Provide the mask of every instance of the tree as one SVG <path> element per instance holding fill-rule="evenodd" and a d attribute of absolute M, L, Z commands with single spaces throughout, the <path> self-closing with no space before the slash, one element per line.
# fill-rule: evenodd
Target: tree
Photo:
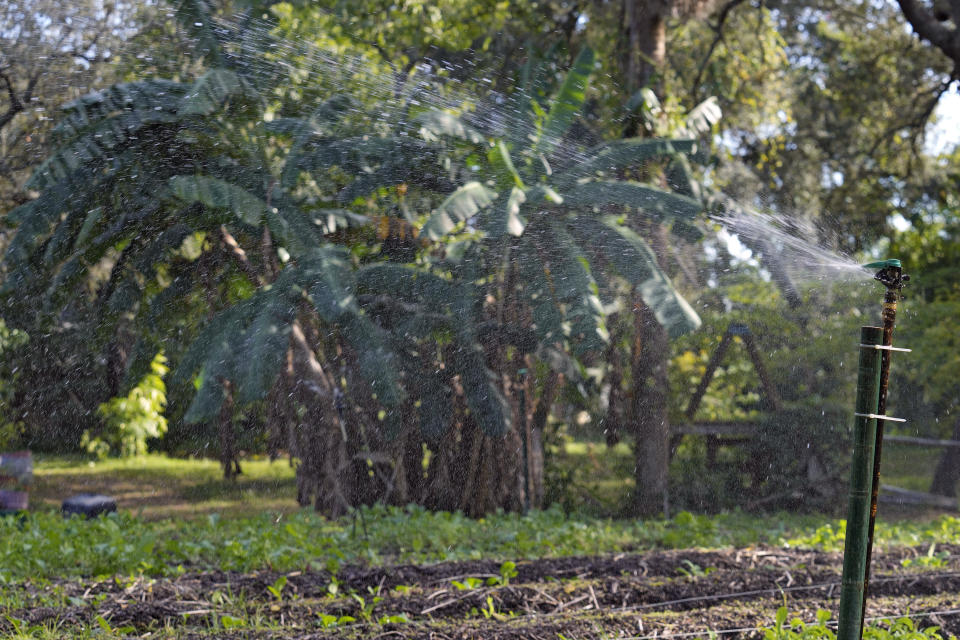
<path fill-rule="evenodd" d="M 440 111 L 413 111 L 421 137 L 411 136 L 401 121 L 371 134 L 372 116 L 348 96 L 329 96 L 306 116 L 269 102 L 282 76 L 262 73 L 262 59 L 239 58 L 221 41 L 230 30 L 212 30 L 201 2 L 183 0 L 178 8 L 200 43 L 212 68 L 192 83 L 152 80 L 121 84 L 69 104 L 55 132 L 61 145 L 35 172 L 30 184 L 41 194 L 9 215 L 19 226 L 6 258 L 8 315 L 56 328 L 67 308 L 93 309 L 101 332 L 111 340 L 121 331 L 136 339 L 127 363 L 127 386 L 138 379 L 160 349 L 177 365 L 171 384 L 193 383 L 197 390 L 184 418 L 188 422 L 217 422 L 225 475 L 234 474 L 234 410 L 269 398 L 272 429 L 286 434 L 287 447 L 298 460 L 298 498 L 333 516 L 362 503 L 418 501 L 477 514 L 496 508 L 523 509 L 539 480 L 523 474 L 518 451 L 536 458 L 535 442 L 516 427 L 534 408 L 518 399 L 530 386 L 522 365 L 530 355 L 552 352 L 560 363 L 601 344 L 603 316 L 590 263 L 609 264 L 648 296 L 648 304 L 667 326 L 681 331 L 697 320 L 657 267 L 643 241 L 609 214 L 690 218 L 700 210 L 697 200 L 636 182 L 614 182 L 605 178 L 652 155 L 675 157 L 693 144 L 629 140 L 597 147 L 585 157 L 563 141 L 583 104 L 594 55 L 585 49 L 551 101 L 528 112 L 536 123 L 497 141 Z M 490 185 L 470 178 L 479 153 L 486 156 L 494 174 Z M 605 256 L 584 248 L 600 237 L 616 250 Z M 424 236 L 438 240 L 455 230 L 458 241 L 433 245 L 416 239 L 422 226 Z M 451 477 L 467 459 L 467 481 L 459 490 Z M 93 280 L 94 295 L 84 294 L 76 285 Z M 434 453 L 424 476 L 424 444 Z M 517 265 L 508 260 L 513 251 L 525 258 Z"/>
<path fill-rule="evenodd" d="M 47 150 L 45 139 L 53 120 L 52 115 L 59 104 L 88 92 L 110 81 L 109 62 L 115 57 L 117 46 L 136 30 L 140 11 L 131 3 L 104 3 L 93 0 L 80 0 L 67 3 L 52 1 L 32 2 L 28 8 L 22 3 L 5 3 L 0 9 L 0 23 L 8 25 L 0 35 L 0 158 L 0 211 L 27 201 L 28 196 L 22 189 L 31 168 L 43 158 Z"/>

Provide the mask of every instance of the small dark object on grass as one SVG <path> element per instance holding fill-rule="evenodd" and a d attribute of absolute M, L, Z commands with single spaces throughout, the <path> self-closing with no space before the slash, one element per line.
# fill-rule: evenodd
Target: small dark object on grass
<path fill-rule="evenodd" d="M 88 518 L 92 518 L 102 514 L 116 512 L 117 509 L 115 500 L 107 496 L 95 494 L 84 494 L 75 495 L 68 498 L 63 501 L 61 510 L 64 516 L 68 516 L 73 514 L 84 515 Z"/>

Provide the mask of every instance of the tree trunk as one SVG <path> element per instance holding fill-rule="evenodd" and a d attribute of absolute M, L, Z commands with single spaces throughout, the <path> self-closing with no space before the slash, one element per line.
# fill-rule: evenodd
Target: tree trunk
<path fill-rule="evenodd" d="M 304 505 L 312 499 L 316 510 L 331 518 L 342 516 L 353 506 L 352 494 L 348 471 L 352 466 L 347 451 L 347 443 L 334 406 L 333 387 L 306 338 L 300 323 L 295 321 L 291 329 L 292 365 L 295 379 L 296 397 L 305 410 L 297 435 L 296 447 L 301 457 L 301 464 L 297 467 L 298 501 Z"/>
<path fill-rule="evenodd" d="M 952 497 L 956 497 L 956 491 L 957 485 L 960 480 L 960 448 L 954 447 L 946 447 L 936 467 L 930 493 Z M 960 441 L 960 417 L 954 423 L 952 439 Z"/>
<path fill-rule="evenodd" d="M 530 503 L 533 508 L 542 508 L 545 490 L 544 484 L 545 466 L 545 460 L 543 446 L 543 433 L 556 395 L 561 385 L 561 375 L 550 370 L 534 412 L 528 422 L 529 426 L 528 447 L 528 472 L 530 492 Z"/>
<path fill-rule="evenodd" d="M 632 387 L 632 424 L 635 431 L 635 467 L 636 489 L 634 510 L 637 515 L 650 516 L 667 510 L 667 496 L 670 430 L 667 409 L 669 387 L 668 380 L 669 342 L 667 332 L 641 298 L 637 295 L 635 309 L 636 334 Z"/>
<path fill-rule="evenodd" d="M 623 69 L 627 85 L 628 92 L 632 93 L 648 85 L 654 73 L 665 62 L 666 46 L 666 20 L 670 13 L 673 2 L 669 0 L 623 0 L 623 38 L 625 42 Z"/>
<path fill-rule="evenodd" d="M 234 405 L 231 382 L 225 379 L 221 381 L 224 397 L 218 417 L 218 432 L 220 447 L 220 459 L 224 474 L 224 480 L 234 480 L 240 471 L 239 463 L 236 458 L 236 436 L 233 423 Z"/>

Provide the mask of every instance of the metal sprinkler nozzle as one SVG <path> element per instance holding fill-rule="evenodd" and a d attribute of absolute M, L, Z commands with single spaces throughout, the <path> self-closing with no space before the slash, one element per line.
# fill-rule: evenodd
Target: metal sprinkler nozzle
<path fill-rule="evenodd" d="M 900 259 L 889 259 L 881 261 L 874 262 L 864 265 L 865 268 L 877 268 L 880 270 L 875 274 L 874 278 L 880 282 L 890 291 L 894 290 L 899 291 L 910 280 L 910 276 L 903 273 Z"/>

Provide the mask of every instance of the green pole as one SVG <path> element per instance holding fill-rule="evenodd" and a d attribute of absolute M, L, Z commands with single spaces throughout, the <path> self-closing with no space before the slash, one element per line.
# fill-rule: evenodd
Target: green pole
<path fill-rule="evenodd" d="M 867 563 L 867 545 L 877 420 L 866 416 L 876 415 L 878 408 L 880 377 L 881 351 L 874 346 L 881 345 L 883 340 L 883 330 L 879 327 L 862 327 L 859 357 L 851 475 L 843 565 L 842 581 L 837 640 L 858 640 L 861 636 Z"/>

